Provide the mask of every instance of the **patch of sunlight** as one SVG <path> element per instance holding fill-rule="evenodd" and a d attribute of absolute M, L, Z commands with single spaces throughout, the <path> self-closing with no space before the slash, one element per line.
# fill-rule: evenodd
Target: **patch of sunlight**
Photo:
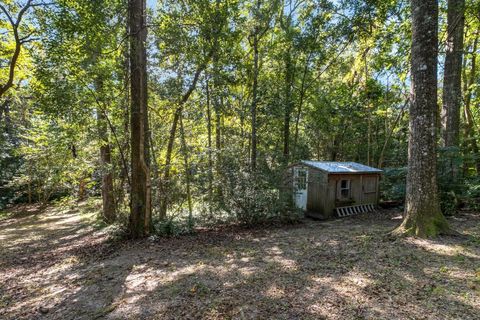
<path fill-rule="evenodd" d="M 366 288 L 368 286 L 373 284 L 373 283 L 372 279 L 361 273 L 351 271 L 353 272 L 349 272 L 342 278 L 346 281 L 354 285 L 355 287 L 360 288 Z"/>
<path fill-rule="evenodd" d="M 270 298 L 275 299 L 279 299 L 284 297 L 285 296 L 285 292 L 283 288 L 279 288 L 276 284 L 272 284 L 265 290 L 264 295 Z"/>
<path fill-rule="evenodd" d="M 463 246 L 454 244 L 447 244 L 437 243 L 431 240 L 421 239 L 409 238 L 404 240 L 405 241 L 426 251 L 441 255 L 453 257 L 458 255 L 460 253 L 470 258 L 476 259 L 480 259 L 480 256 L 471 252 L 467 251 Z"/>
<path fill-rule="evenodd" d="M 275 255 L 279 255 L 283 254 L 283 252 L 278 246 L 274 246 L 272 247 L 267 249 L 266 251 L 270 253 L 271 254 Z"/>
<path fill-rule="evenodd" d="M 329 277 L 331 276 L 321 277 L 315 276 L 310 279 L 317 284 L 327 286 L 339 294 L 346 296 L 352 297 L 362 294 L 362 290 L 368 286 L 373 284 L 373 280 L 364 274 L 355 271 L 351 271 L 346 274 L 340 277 Z"/>
<path fill-rule="evenodd" d="M 207 267 L 203 264 L 193 264 L 177 269 L 173 271 L 164 269 L 155 269 L 144 264 L 134 266 L 130 274 L 125 278 L 125 287 L 127 288 L 127 292 L 148 291 L 154 290 L 156 287 L 170 284 L 183 278 L 197 274 L 203 271 Z"/>
<path fill-rule="evenodd" d="M 278 256 L 267 256 L 265 259 L 266 262 L 273 263 L 272 269 L 281 269 L 285 270 L 294 271 L 298 270 L 298 266 L 297 262 L 291 259 L 286 258 L 282 256 L 276 255 Z"/>
<path fill-rule="evenodd" d="M 256 274 L 258 270 L 258 268 L 254 267 L 242 267 L 237 269 L 242 276 L 246 277 L 250 277 Z"/>
<path fill-rule="evenodd" d="M 251 258 L 249 257 L 244 257 L 240 258 L 240 261 L 243 262 L 250 262 L 251 260 Z"/>

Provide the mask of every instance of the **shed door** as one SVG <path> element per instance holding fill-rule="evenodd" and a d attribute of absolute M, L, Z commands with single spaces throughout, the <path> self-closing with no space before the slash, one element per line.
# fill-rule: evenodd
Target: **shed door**
<path fill-rule="evenodd" d="M 307 190 L 308 170 L 303 168 L 294 168 L 294 199 L 296 207 L 306 211 L 307 205 L 307 197 L 308 193 Z"/>
<path fill-rule="evenodd" d="M 371 176 L 365 176 L 367 177 L 363 177 L 363 187 L 362 185 L 363 193 L 363 203 L 366 204 L 375 204 L 377 201 L 376 197 L 377 195 L 377 177 Z"/>

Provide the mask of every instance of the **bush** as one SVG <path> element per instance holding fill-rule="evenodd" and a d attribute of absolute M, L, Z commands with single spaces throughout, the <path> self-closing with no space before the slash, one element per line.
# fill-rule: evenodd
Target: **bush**
<path fill-rule="evenodd" d="M 476 210 L 480 210 L 480 177 L 478 176 L 475 176 L 465 179 L 465 188 L 464 197 L 462 197 L 462 200 L 465 206 L 470 209 Z"/>
<path fill-rule="evenodd" d="M 238 171 L 228 176 L 228 187 L 225 188 L 224 201 L 225 208 L 234 218 L 238 222 L 249 225 L 274 221 L 283 222 L 294 222 L 299 220 L 302 215 L 294 208 L 291 197 L 288 192 L 282 188 L 281 174 L 276 175 L 270 172 L 265 172 L 262 174 L 252 174 L 246 171 Z"/>
<path fill-rule="evenodd" d="M 381 199 L 383 201 L 396 201 L 403 202 L 405 198 L 406 190 L 406 183 L 407 167 L 402 167 L 400 168 L 385 168 L 383 176 L 381 182 L 380 181 Z"/>
<path fill-rule="evenodd" d="M 173 215 L 163 220 L 158 219 L 154 221 L 154 230 L 156 235 L 163 236 L 176 236 L 193 233 L 194 229 L 194 221 L 188 218 L 186 219 L 179 219 L 177 216 Z"/>

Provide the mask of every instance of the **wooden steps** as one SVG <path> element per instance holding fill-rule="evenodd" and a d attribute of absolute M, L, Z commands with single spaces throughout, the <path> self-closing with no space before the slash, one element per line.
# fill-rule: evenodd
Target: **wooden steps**
<path fill-rule="evenodd" d="M 335 211 L 338 217 L 344 217 L 353 215 L 361 213 L 372 212 L 376 209 L 374 204 L 366 204 L 364 205 L 360 205 L 350 206 L 335 208 Z"/>

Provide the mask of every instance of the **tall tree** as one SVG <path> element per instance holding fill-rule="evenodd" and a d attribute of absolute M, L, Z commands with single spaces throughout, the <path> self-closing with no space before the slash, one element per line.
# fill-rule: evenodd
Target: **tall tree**
<path fill-rule="evenodd" d="M 422 237 L 432 237 L 449 231 L 449 226 L 440 209 L 437 186 L 436 169 L 436 132 L 437 98 L 437 65 L 438 51 L 437 47 L 438 35 L 438 0 L 411 0 L 412 26 L 411 67 L 411 89 L 409 151 L 405 214 L 402 224 L 395 230 L 393 234 L 404 234 Z"/>
<path fill-rule="evenodd" d="M 15 3 L 10 3 L 0 4 L 0 13 L 6 16 L 10 30 L 6 28 L 7 32 L 11 31 L 14 39 L 14 48 L 8 60 L 8 75 L 6 80 L 4 83 L 0 83 L 0 99 L 14 84 L 15 74 L 19 58 L 20 58 L 21 50 L 25 43 L 31 41 L 31 30 L 26 30 L 27 32 L 24 36 L 22 33 L 22 28 L 24 28 L 22 21 L 25 17 L 25 16 L 32 7 L 36 7 L 45 4 L 41 3 L 35 3 L 31 0 L 29 0 L 21 7 L 17 8 Z M 19 10 L 16 15 L 12 12 L 15 10 Z"/>
<path fill-rule="evenodd" d="M 251 44 L 253 51 L 253 71 L 252 94 L 252 99 L 250 111 L 251 119 L 251 141 L 250 162 L 251 170 L 254 171 L 256 170 L 257 158 L 257 115 L 258 93 L 259 60 L 259 42 L 262 35 L 262 30 L 257 21 L 251 33 Z M 260 14 L 261 1 L 257 0 L 255 10 L 255 15 L 257 18 Z"/>
<path fill-rule="evenodd" d="M 459 147 L 460 107 L 462 99 L 461 83 L 463 48 L 464 20 L 465 0 L 448 0 L 447 25 L 447 31 L 446 52 L 444 73 L 443 92 L 442 124 L 443 130 L 443 145 L 446 147 Z M 458 168 L 455 168 L 455 162 L 452 158 L 448 163 L 449 168 L 446 168 L 450 173 L 452 180 L 458 175 Z"/>
<path fill-rule="evenodd" d="M 113 178 L 111 155 L 111 148 L 109 140 L 108 125 L 108 121 L 105 109 L 98 108 L 97 111 L 97 118 L 98 132 L 101 145 L 100 146 L 100 159 L 102 183 L 101 185 L 102 203 L 102 217 L 105 222 L 112 223 L 115 221 L 116 213 Z M 99 95 L 99 100 L 103 100 L 104 95 L 103 88 L 103 81 L 100 76 L 95 82 L 96 90 Z"/>
<path fill-rule="evenodd" d="M 284 162 L 288 164 L 290 153 L 290 129 L 291 115 L 293 111 L 293 103 L 292 90 L 294 86 L 295 75 L 294 70 L 295 66 L 292 60 L 293 42 L 293 34 L 292 17 L 294 13 L 293 9 L 288 15 L 280 14 L 280 26 L 284 34 L 285 39 L 284 60 L 285 67 L 284 74 L 285 72 L 284 93 L 284 101 L 285 107 L 284 112 L 283 135 L 283 152 Z M 282 10 L 284 9 L 282 5 Z"/>
<path fill-rule="evenodd" d="M 131 101 L 131 208 L 129 229 L 132 237 L 137 238 L 145 236 L 149 234 L 151 230 L 151 193 L 148 145 L 148 129 L 147 90 L 146 49 L 145 45 L 146 39 L 146 4 L 145 0 L 129 0 L 128 7 L 128 22 L 130 33 L 130 77 Z"/>
<path fill-rule="evenodd" d="M 476 61 L 476 54 L 478 42 L 478 30 L 472 44 L 470 67 L 470 71 L 467 78 L 467 73 L 464 69 L 465 77 L 464 82 L 465 88 L 464 92 L 465 96 L 464 101 L 465 101 L 464 110 L 464 121 L 465 119 L 464 132 L 465 134 L 464 139 L 466 147 L 466 151 L 470 152 L 473 156 L 475 161 L 475 166 L 477 174 L 480 174 L 480 160 L 479 153 L 480 155 L 478 144 L 476 138 L 475 126 L 473 114 L 471 109 L 473 90 L 474 85 L 477 74 Z"/>

